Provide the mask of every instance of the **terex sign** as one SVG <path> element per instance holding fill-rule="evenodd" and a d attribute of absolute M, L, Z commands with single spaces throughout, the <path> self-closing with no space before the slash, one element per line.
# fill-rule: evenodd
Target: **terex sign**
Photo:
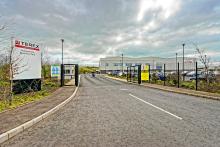
<path fill-rule="evenodd" d="M 37 44 L 30 43 L 22 41 L 16 40 L 15 41 L 15 47 L 20 48 L 28 49 L 33 50 L 39 51 L 40 49 L 39 50 L 39 45 Z"/>
<path fill-rule="evenodd" d="M 14 48 L 12 56 L 12 60 L 16 62 L 16 63 L 13 64 L 17 66 L 15 67 L 14 67 L 17 73 L 14 75 L 13 80 L 17 80 L 36 79 L 41 79 L 41 52 L 39 44 L 28 42 L 30 41 L 22 41 L 17 39 L 15 40 L 14 41 Z"/>

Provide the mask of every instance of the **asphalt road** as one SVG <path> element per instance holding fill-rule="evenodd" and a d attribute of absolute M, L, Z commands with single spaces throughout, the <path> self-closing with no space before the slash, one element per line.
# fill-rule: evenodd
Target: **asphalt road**
<path fill-rule="evenodd" d="M 23 147 L 44 146 L 48 147 L 57 146 L 90 146 L 98 147 L 113 146 L 127 146 L 140 147 L 144 146 L 155 147 L 179 147 L 183 146 L 192 147 L 220 147 L 220 102 L 218 101 L 172 93 L 124 83 L 112 80 L 99 76 L 93 78 L 89 75 L 82 75 L 80 87 L 76 97 L 68 104 L 58 112 L 38 124 L 6 142 L 1 146 L 19 146 Z"/>

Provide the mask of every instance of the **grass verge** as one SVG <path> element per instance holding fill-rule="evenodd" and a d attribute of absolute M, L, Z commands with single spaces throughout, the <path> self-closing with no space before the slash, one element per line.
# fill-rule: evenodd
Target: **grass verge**
<path fill-rule="evenodd" d="M 26 104 L 36 101 L 40 100 L 49 95 L 57 89 L 58 89 L 59 85 L 56 81 L 48 79 L 44 80 L 41 91 L 25 93 L 21 94 L 17 94 L 13 96 L 13 100 L 11 105 L 9 105 L 8 101 L 3 99 L 0 100 L 0 112 L 2 112 L 9 109 L 13 109 Z"/>

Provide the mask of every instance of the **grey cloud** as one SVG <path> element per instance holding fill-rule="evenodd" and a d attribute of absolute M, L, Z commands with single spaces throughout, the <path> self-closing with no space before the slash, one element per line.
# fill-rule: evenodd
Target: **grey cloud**
<path fill-rule="evenodd" d="M 40 0 L 36 1 L 24 0 L 14 0 L 14 1 L 0 0 L 0 14 L 6 20 L 13 17 L 15 21 L 14 31 L 16 36 L 26 39 L 35 40 L 43 43 L 48 49 L 51 56 L 59 57 L 61 45 L 60 39 L 64 38 L 65 55 L 72 54 L 76 60 L 85 62 L 86 60 L 93 62 L 98 61 L 98 57 L 103 56 L 115 55 L 120 54 L 121 50 L 128 56 L 173 56 L 174 52 L 178 51 L 181 47 L 181 42 L 196 42 L 212 51 L 219 49 L 220 43 L 218 30 L 220 30 L 220 0 L 182 0 L 179 10 L 167 19 L 163 20 L 158 16 L 161 15 L 161 9 L 159 9 L 145 13 L 144 18 L 141 22 L 137 22 L 137 17 L 141 0 L 73 0 Z M 154 20 L 157 26 L 145 31 L 144 27 Z M 117 41 L 117 36 L 121 36 L 121 41 Z M 134 43 L 140 39 L 141 44 Z M 192 52 L 189 49 L 188 53 Z"/>

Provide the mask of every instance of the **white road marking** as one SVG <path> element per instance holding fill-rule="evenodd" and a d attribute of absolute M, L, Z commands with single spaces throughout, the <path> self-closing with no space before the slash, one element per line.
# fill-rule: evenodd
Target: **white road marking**
<path fill-rule="evenodd" d="M 84 86 L 82 87 L 86 87 L 99 88 L 97 89 L 102 88 L 114 88 L 116 86 Z"/>
<path fill-rule="evenodd" d="M 136 98 L 136 99 L 141 101 L 153 107 L 166 113 L 178 119 L 182 120 L 183 118 L 180 117 L 165 110 L 159 107 L 152 104 L 137 97 L 131 94 L 129 94 L 131 97 Z"/>
<path fill-rule="evenodd" d="M 122 91 L 127 91 L 129 89 L 119 89 Z"/>

